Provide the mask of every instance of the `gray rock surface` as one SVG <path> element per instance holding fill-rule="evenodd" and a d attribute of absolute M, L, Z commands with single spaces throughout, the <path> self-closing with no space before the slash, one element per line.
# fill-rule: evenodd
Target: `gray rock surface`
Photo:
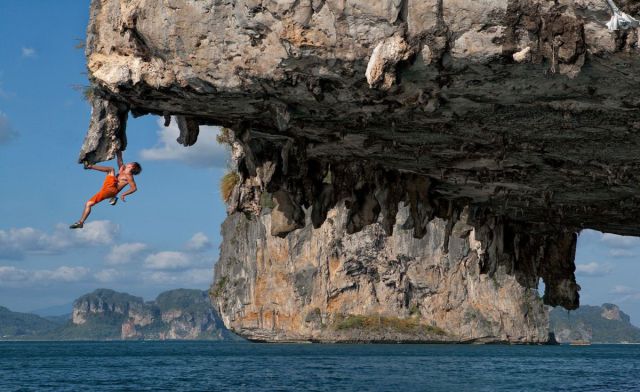
<path fill-rule="evenodd" d="M 601 21 L 609 18 L 605 2 L 585 0 L 551 2 L 539 0 L 499 1 L 448 0 L 419 2 L 410 0 L 362 1 L 203 1 L 93 0 L 87 43 L 87 59 L 90 78 L 98 97 L 112 104 L 125 105 L 135 116 L 147 113 L 187 116 L 192 123 L 226 125 L 241 134 L 247 130 L 259 131 L 253 137 L 284 140 L 303 150 L 305 159 L 329 163 L 355 161 L 432 178 L 433 190 L 445 198 L 488 208 L 496 215 L 519 221 L 554 224 L 578 230 L 585 227 L 624 234 L 640 234 L 636 221 L 640 212 L 637 149 L 640 138 L 640 102 L 637 97 L 638 31 L 609 32 Z M 123 124 L 114 121 L 103 127 L 99 116 L 93 116 L 90 136 L 80 158 L 92 161 L 108 159 L 121 142 L 117 135 Z M 639 10 L 634 1 L 620 1 L 622 9 L 632 15 Z M 107 105 L 96 99 L 94 112 Z"/>
<path fill-rule="evenodd" d="M 129 111 L 127 105 L 119 102 L 106 99 L 95 95 L 91 97 L 92 110 L 89 128 L 85 137 L 78 161 L 83 162 L 94 163 L 113 158 L 117 151 L 124 151 L 127 145 L 126 128 L 127 117 Z"/>

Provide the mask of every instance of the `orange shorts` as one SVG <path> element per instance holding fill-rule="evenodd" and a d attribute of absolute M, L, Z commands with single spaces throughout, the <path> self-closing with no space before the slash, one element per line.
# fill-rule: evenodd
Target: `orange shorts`
<path fill-rule="evenodd" d="M 114 197 L 118 194 L 119 190 L 118 189 L 118 182 L 117 177 L 111 175 L 107 175 L 102 186 L 101 190 L 97 193 L 89 200 L 97 204 L 98 203 L 106 199 Z"/>

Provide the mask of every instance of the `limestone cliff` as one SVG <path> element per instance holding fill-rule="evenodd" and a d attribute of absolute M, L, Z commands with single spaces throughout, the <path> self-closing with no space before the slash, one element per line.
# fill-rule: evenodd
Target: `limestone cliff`
<path fill-rule="evenodd" d="M 487 249 L 476 239 L 477 232 L 462 219 L 453 226 L 447 252 L 442 246 L 446 233 L 446 222 L 436 218 L 427 225 L 428 234 L 421 239 L 413 238 L 409 208 L 401 206 L 393 236 L 387 235 L 380 222 L 369 225 L 358 233 L 347 234 L 345 227 L 348 211 L 342 206 L 329 210 L 326 221 L 315 230 L 308 215 L 305 227 L 281 238 L 268 234 L 274 216 L 268 208 L 257 218 L 238 213 L 229 216 L 222 228 L 224 238 L 220 259 L 216 266 L 216 279 L 211 291 L 225 324 L 239 335 L 258 341 L 462 341 L 537 343 L 547 341 L 547 317 L 537 290 L 537 261 L 524 255 L 514 258 L 502 257 L 492 266 L 486 256 Z"/>
<path fill-rule="evenodd" d="M 262 196 L 270 193 L 275 204 L 268 233 L 287 238 L 311 224 L 318 231 L 333 208 L 346 208 L 343 231 L 351 235 L 378 224 L 392 237 L 401 205 L 408 206 L 413 236 L 425 239 L 434 219 L 443 219 L 444 233 L 440 246 L 448 253 L 451 231 L 460 221 L 472 227 L 482 249 L 479 273 L 494 277 L 495 266 L 511 263 L 511 271 L 521 267 L 523 287 L 533 287 L 539 276 L 545 280 L 544 303 L 574 309 L 580 304 L 573 263 L 576 235 L 583 227 L 630 235 L 639 235 L 640 198 L 638 148 L 640 141 L 638 30 L 608 31 L 603 22 L 611 16 L 605 2 L 593 0 L 340 0 L 92 0 L 86 50 L 93 109 L 90 127 L 78 160 L 91 162 L 109 159 L 117 149 L 126 148 L 126 115 L 162 114 L 167 125 L 173 116 L 180 129 L 179 143 L 188 146 L 197 142 L 200 124 L 222 125 L 231 129 L 239 182 L 229 201 L 229 213 L 243 212 L 262 217 Z M 619 0 L 622 10 L 635 15 L 640 6 L 631 0 Z"/>

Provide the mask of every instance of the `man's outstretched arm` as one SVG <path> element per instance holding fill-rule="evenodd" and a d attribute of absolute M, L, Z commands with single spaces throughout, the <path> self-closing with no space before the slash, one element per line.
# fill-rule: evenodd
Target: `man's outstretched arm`
<path fill-rule="evenodd" d="M 137 191 L 137 187 L 135 182 L 132 176 L 128 176 L 127 180 L 129 187 L 129 189 L 124 192 L 120 197 L 123 202 L 126 202 L 126 196 L 131 194 Z"/>
<path fill-rule="evenodd" d="M 121 169 L 124 163 L 123 162 L 122 153 L 121 151 L 117 151 L 116 153 L 118 168 Z"/>

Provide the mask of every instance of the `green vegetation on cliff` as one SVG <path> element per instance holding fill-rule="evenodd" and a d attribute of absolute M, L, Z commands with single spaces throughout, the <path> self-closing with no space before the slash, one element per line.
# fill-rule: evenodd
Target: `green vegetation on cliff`
<path fill-rule="evenodd" d="M 381 332 L 388 331 L 410 334 L 421 334 L 446 335 L 446 332 L 440 328 L 433 326 L 420 323 L 416 318 L 406 318 L 388 317 L 377 315 L 343 315 L 336 317 L 334 324 L 335 330 L 349 330 L 356 329 Z"/>
<path fill-rule="evenodd" d="M 117 340 L 121 338 L 121 325 L 125 318 L 124 316 L 114 316 L 112 313 L 107 315 L 97 315 L 87 320 L 86 323 L 79 325 L 75 324 L 70 320 L 64 325 L 39 336 L 39 338 L 50 340 Z"/>
<path fill-rule="evenodd" d="M 83 295 L 74 301 L 74 309 L 76 305 L 85 301 L 96 301 L 116 307 L 123 307 L 133 303 L 144 303 L 143 298 L 130 295 L 130 294 L 118 292 L 110 289 L 100 288 L 102 289 L 97 289 L 90 293 Z"/>
<path fill-rule="evenodd" d="M 4 307 L 0 306 L 0 338 L 7 337 L 19 337 L 43 334 L 51 330 L 56 328 L 59 324 L 41 317 L 34 314 L 14 312 Z"/>

